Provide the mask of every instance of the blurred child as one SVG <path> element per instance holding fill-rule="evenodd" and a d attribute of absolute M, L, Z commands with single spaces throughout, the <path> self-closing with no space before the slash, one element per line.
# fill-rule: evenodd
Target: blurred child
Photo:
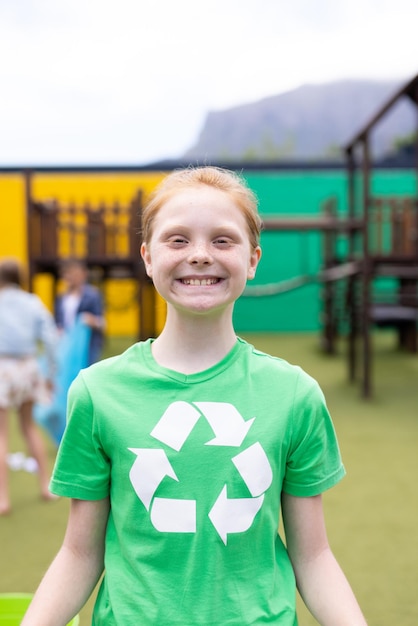
<path fill-rule="evenodd" d="M 55 319 L 59 330 L 68 330 L 73 327 L 77 316 L 81 316 L 84 323 L 92 329 L 89 347 L 88 364 L 94 363 L 100 359 L 103 347 L 105 322 L 103 312 L 103 301 L 100 291 L 95 287 L 87 283 L 87 267 L 81 259 L 71 258 L 65 260 L 62 264 L 62 277 L 66 286 L 66 291 L 55 300 Z"/>
<path fill-rule="evenodd" d="M 2 259 L 0 263 L 0 515 L 10 514 L 11 506 L 8 485 L 8 418 L 11 409 L 16 409 L 22 434 L 25 439 L 30 455 L 36 461 L 42 499 L 49 500 L 54 498 L 49 489 L 49 476 L 47 456 L 43 440 L 32 414 L 34 404 L 44 388 L 37 361 L 38 343 L 43 344 L 48 365 L 47 385 L 51 391 L 56 367 L 56 328 L 52 316 L 37 296 L 23 290 L 23 274 L 21 265 L 14 259 Z"/>

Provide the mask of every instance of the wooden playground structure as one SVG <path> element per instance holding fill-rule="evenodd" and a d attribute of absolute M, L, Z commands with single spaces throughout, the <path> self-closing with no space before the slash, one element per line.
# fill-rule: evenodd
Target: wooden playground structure
<path fill-rule="evenodd" d="M 408 196 L 377 196 L 372 193 L 372 175 L 371 138 L 375 127 L 401 98 L 408 98 L 416 108 L 418 121 L 418 74 L 392 97 L 345 147 L 347 174 L 347 210 L 342 212 L 335 197 L 324 200 L 319 217 L 264 217 L 264 230 L 304 232 L 318 231 L 322 238 L 322 267 L 315 277 L 295 277 L 273 293 L 294 289 L 314 280 L 322 285 L 322 344 L 325 351 L 332 354 L 341 335 L 347 337 L 347 356 L 349 379 L 360 382 L 363 397 L 372 396 L 372 329 L 376 326 L 396 327 L 400 349 L 417 353 L 418 287 L 418 191 Z M 108 278 L 133 279 L 137 287 L 139 340 L 156 335 L 156 292 L 146 274 L 139 254 L 142 196 L 140 190 L 129 202 L 92 205 L 35 200 L 32 193 L 32 172 L 26 171 L 27 232 L 30 288 L 36 275 L 43 272 L 52 275 L 56 292 L 61 260 L 66 257 L 82 257 L 100 287 Z M 390 282 L 390 288 L 385 293 L 374 288 L 380 280 Z M 417 122 L 416 151 L 418 156 L 418 126 Z M 416 176 L 418 188 L 418 159 L 417 155 Z M 257 295 L 257 284 L 251 293 Z M 262 295 L 270 295 L 265 287 Z"/>
<path fill-rule="evenodd" d="M 371 181 L 371 134 L 376 126 L 401 98 L 408 98 L 415 107 L 418 115 L 418 74 L 389 99 L 366 125 L 348 144 L 345 149 L 348 169 L 348 209 L 350 217 L 361 216 L 362 230 L 353 233 L 349 241 L 349 255 L 351 259 L 361 257 L 359 271 L 350 277 L 348 294 L 349 324 L 349 366 L 350 380 L 357 378 L 357 338 L 360 337 L 362 346 L 362 390 L 365 397 L 371 396 L 372 345 L 370 329 L 372 324 L 393 326 L 397 328 L 400 348 L 417 353 L 418 285 L 418 117 L 415 135 L 416 173 L 416 184 L 415 195 L 394 198 L 373 196 Z M 394 298 L 376 302 L 373 297 L 373 281 L 383 277 L 391 279 L 396 283 Z M 360 181 L 355 180 L 360 166 L 361 172 Z M 361 183 L 360 194 L 356 188 L 357 183 Z M 359 151 L 361 160 L 358 166 Z"/>
<path fill-rule="evenodd" d="M 315 218 L 269 218 L 264 220 L 264 230 L 286 231 L 291 230 L 298 232 L 317 230 L 322 234 L 323 248 L 323 266 L 316 279 L 322 283 L 323 321 L 323 348 L 330 353 L 334 353 L 336 341 L 344 326 L 348 339 L 347 359 L 350 382 L 360 378 L 362 395 L 366 398 L 372 396 L 372 344 L 371 331 L 374 326 L 396 327 L 400 348 L 413 353 L 417 352 L 418 290 L 418 191 L 412 196 L 376 196 L 372 194 L 372 182 L 371 135 L 376 126 L 400 98 L 407 97 L 418 108 L 418 74 L 397 92 L 345 147 L 348 178 L 348 211 L 344 216 L 339 213 L 336 198 L 330 198 L 323 204 L 321 217 Z M 384 296 L 375 293 L 376 280 L 388 279 L 393 286 Z M 418 127 L 417 123 L 416 142 L 416 170 L 418 187 Z M 344 303 L 337 296 L 341 282 L 344 289 Z M 294 283 L 295 288 L 303 283 L 303 279 Z"/>
<path fill-rule="evenodd" d="M 65 204 L 53 200 L 41 202 L 34 201 L 31 189 L 31 172 L 26 172 L 27 231 L 29 268 L 29 288 L 32 289 L 34 277 L 41 273 L 47 273 L 53 277 L 55 295 L 60 274 L 60 266 L 63 259 L 70 257 L 83 259 L 93 280 L 100 288 L 108 278 L 133 279 L 137 285 L 136 294 L 139 318 L 138 322 L 139 334 L 138 339 L 144 339 L 155 335 L 155 291 L 145 272 L 139 253 L 141 220 L 142 195 L 140 190 L 127 205 L 116 202 L 94 206 L 88 203 L 78 204 L 73 203 Z"/>

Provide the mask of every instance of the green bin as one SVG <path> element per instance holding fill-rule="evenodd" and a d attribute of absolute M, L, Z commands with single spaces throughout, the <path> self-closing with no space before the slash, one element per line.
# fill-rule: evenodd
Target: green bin
<path fill-rule="evenodd" d="M 32 599 L 33 594 L 27 593 L 4 593 L 0 595 L 0 626 L 19 626 L 22 619 Z M 79 618 L 77 615 L 67 626 L 79 626 Z"/>

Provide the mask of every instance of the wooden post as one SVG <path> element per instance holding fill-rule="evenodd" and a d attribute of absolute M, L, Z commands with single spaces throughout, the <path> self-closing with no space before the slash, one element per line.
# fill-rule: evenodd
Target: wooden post
<path fill-rule="evenodd" d="M 348 358 L 349 378 L 350 382 L 354 382 L 357 374 L 357 355 L 356 351 L 357 329 L 357 307 L 356 288 L 357 278 L 353 275 L 348 278 L 347 295 L 347 302 L 349 322 L 348 351 Z M 348 163 L 348 211 L 349 219 L 352 220 L 356 217 L 355 202 L 355 185 L 356 163 L 352 147 L 347 151 Z M 349 261 L 354 260 L 355 246 L 355 240 L 356 234 L 351 229 L 348 233 L 348 251 Z"/>
<path fill-rule="evenodd" d="M 322 341 L 324 350 L 329 354 L 335 354 L 335 345 L 338 328 L 338 320 L 336 312 L 336 290 L 335 283 L 329 280 L 323 280 L 322 285 L 323 317 L 322 323 L 323 325 L 323 337 Z M 326 270 L 334 266 L 337 262 L 336 255 L 336 230 L 322 230 L 324 269 Z M 336 218 L 337 211 L 336 208 L 336 198 L 332 197 L 324 203 L 323 212 L 324 216 L 328 218 Z"/>
<path fill-rule="evenodd" d="M 129 231 L 129 255 L 132 259 L 140 256 L 141 235 L 141 224 L 142 202 L 142 193 L 140 190 L 133 199 L 130 206 L 130 210 L 128 227 Z"/>
<path fill-rule="evenodd" d="M 139 324 L 140 322 L 139 337 L 140 340 L 145 340 L 156 335 L 156 292 L 152 280 L 147 276 L 144 264 L 140 256 L 139 249 L 142 241 L 141 224 L 141 197 L 140 195 L 132 201 L 130 228 L 131 237 L 130 242 L 131 254 L 135 254 L 136 247 L 139 260 Z"/>
<path fill-rule="evenodd" d="M 87 215 L 87 253 L 90 258 L 101 259 L 105 257 L 106 253 L 106 228 L 104 218 L 104 211 L 102 207 L 94 211 L 89 205 L 85 205 L 84 209 Z"/>
<path fill-rule="evenodd" d="M 363 262 L 362 285 L 362 317 L 363 365 L 363 370 L 362 393 L 365 398 L 370 397 L 372 392 L 371 375 L 372 364 L 371 359 L 370 313 L 370 297 L 372 266 L 369 251 L 370 181 L 370 150 L 368 133 L 366 133 L 363 139 Z"/>
<path fill-rule="evenodd" d="M 72 200 L 68 207 L 67 211 L 68 217 L 67 226 L 68 240 L 69 252 L 69 256 L 72 257 L 76 256 L 76 230 L 77 226 L 76 221 L 76 208 L 75 204 Z"/>
<path fill-rule="evenodd" d="M 47 204 L 40 205 L 41 246 L 41 256 L 50 260 L 55 260 L 58 255 L 57 223 L 57 203 L 55 200 Z"/>

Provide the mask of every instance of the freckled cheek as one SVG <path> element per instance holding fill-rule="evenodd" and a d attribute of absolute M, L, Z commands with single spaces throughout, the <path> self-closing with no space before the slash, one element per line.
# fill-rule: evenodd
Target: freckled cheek
<path fill-rule="evenodd" d="M 175 270 L 176 266 L 179 264 L 180 260 L 177 255 L 169 253 L 164 249 L 157 249 L 152 250 L 151 257 L 151 263 L 152 269 L 154 273 L 163 274 Z"/>

